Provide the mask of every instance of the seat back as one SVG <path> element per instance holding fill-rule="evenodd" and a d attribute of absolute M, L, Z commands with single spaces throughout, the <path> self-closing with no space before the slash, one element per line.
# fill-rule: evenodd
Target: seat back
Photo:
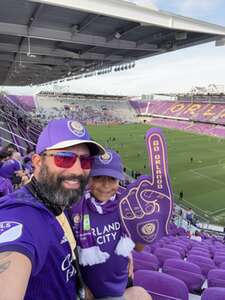
<path fill-rule="evenodd" d="M 134 285 L 141 286 L 147 290 L 154 300 L 188 300 L 188 290 L 186 286 L 182 281 L 167 274 L 162 273 L 153 271 L 140 270 L 134 273 Z"/>
<path fill-rule="evenodd" d="M 201 300 L 224 300 L 225 298 L 225 288 L 215 288 L 212 287 L 205 289 L 201 297 Z"/>
<path fill-rule="evenodd" d="M 165 261 L 165 262 L 162 269 L 163 272 L 173 276 L 181 280 L 185 283 L 188 288 L 189 292 L 192 292 L 199 291 L 201 288 L 205 278 L 204 277 L 201 273 L 201 271 L 200 267 L 192 263 L 185 261 L 174 259 L 169 259 Z"/>
<path fill-rule="evenodd" d="M 208 287 L 221 287 L 225 288 L 225 270 L 221 269 L 213 269 L 209 271 L 208 276 Z"/>

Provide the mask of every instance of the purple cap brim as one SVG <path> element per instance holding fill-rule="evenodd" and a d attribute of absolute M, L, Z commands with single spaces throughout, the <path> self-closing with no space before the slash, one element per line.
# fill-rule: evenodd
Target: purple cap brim
<path fill-rule="evenodd" d="M 107 176 L 115 178 L 119 180 L 124 180 L 124 178 L 123 174 L 112 169 L 96 169 L 91 171 L 90 176 Z"/>

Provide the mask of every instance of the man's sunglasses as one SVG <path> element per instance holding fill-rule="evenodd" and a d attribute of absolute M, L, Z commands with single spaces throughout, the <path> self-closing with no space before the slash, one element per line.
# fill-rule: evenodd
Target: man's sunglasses
<path fill-rule="evenodd" d="M 94 158 L 89 156 L 80 156 L 73 152 L 58 152 L 56 153 L 43 153 L 42 156 L 50 156 L 54 157 L 54 162 L 57 167 L 64 168 L 70 168 L 76 163 L 77 159 L 78 158 L 79 158 L 82 170 L 83 169 L 91 169 L 93 161 Z"/>

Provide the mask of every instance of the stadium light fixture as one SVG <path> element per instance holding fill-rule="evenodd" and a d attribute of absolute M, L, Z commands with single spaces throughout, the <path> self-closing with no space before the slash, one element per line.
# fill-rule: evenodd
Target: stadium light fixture
<path fill-rule="evenodd" d="M 116 39 L 120 39 L 121 35 L 119 32 L 116 32 L 114 36 Z"/>

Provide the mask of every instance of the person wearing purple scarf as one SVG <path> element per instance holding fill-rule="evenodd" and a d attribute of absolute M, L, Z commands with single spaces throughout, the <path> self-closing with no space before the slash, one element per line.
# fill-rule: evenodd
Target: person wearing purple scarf
<path fill-rule="evenodd" d="M 119 196 L 123 189 L 118 182 L 124 180 L 122 163 L 120 157 L 115 151 L 108 149 L 104 155 L 96 156 L 91 171 L 89 185 L 82 200 L 73 206 L 72 213 L 74 224 L 74 231 L 78 247 L 79 259 L 81 267 L 81 272 L 85 283 L 94 296 L 89 299 L 114 300 L 147 300 L 152 299 L 142 287 L 131 287 L 126 289 L 128 281 L 128 271 L 129 257 L 135 246 L 134 242 L 129 238 L 120 220 L 119 211 Z"/>
<path fill-rule="evenodd" d="M 84 291 L 84 289 L 78 289 L 78 280 L 82 283 L 76 258 L 75 248 L 76 244 L 70 224 L 68 209 L 76 202 L 80 200 L 85 188 L 91 168 L 94 155 L 104 153 L 104 148 L 92 140 L 86 128 L 74 120 L 61 119 L 50 121 L 40 134 L 36 148 L 36 152 L 32 158 L 34 173 L 30 183 L 10 194 L 1 198 L 0 203 L 0 300 L 12 300 L 16 299 L 33 300 L 77 300 L 78 291 Z"/>

